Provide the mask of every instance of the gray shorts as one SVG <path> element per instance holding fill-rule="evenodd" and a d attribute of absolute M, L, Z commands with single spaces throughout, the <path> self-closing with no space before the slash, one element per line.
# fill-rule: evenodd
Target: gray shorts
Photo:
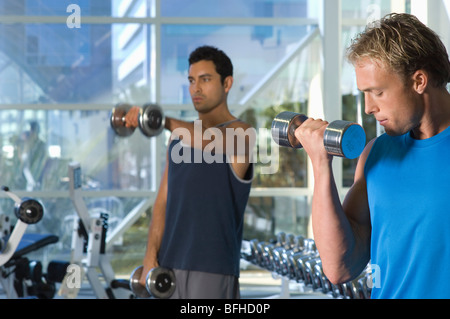
<path fill-rule="evenodd" d="M 171 299 L 240 299 L 239 280 L 236 276 L 208 273 L 204 272 L 192 271 L 173 269 L 176 280 L 176 288 L 174 293 L 171 297 Z"/>

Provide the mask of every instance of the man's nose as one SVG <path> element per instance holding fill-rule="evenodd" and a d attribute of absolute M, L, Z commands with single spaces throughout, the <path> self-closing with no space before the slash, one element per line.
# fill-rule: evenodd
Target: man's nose
<path fill-rule="evenodd" d="M 373 114 L 377 111 L 377 107 L 376 104 L 373 99 L 370 95 L 369 93 L 364 93 L 365 105 L 365 113 L 369 115 Z"/>
<path fill-rule="evenodd" d="M 201 86 L 197 83 L 199 82 L 194 82 L 196 83 L 191 84 L 191 90 L 193 93 L 197 93 L 201 92 Z"/>

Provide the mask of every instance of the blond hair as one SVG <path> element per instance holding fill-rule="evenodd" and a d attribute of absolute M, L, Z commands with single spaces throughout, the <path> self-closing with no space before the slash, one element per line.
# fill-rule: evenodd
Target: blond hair
<path fill-rule="evenodd" d="M 450 63 L 447 51 L 444 45 L 437 34 L 418 20 L 415 16 L 408 14 L 400 14 L 392 13 L 370 25 L 353 40 L 347 51 L 348 60 L 355 65 L 362 59 L 367 58 L 384 63 L 384 64 L 404 78 L 405 82 L 418 70 L 426 70 L 430 75 L 432 83 L 437 87 L 445 87 L 450 80 Z"/>

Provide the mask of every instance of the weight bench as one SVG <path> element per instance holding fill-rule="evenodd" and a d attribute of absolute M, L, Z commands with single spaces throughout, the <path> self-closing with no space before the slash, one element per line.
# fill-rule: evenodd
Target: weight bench
<path fill-rule="evenodd" d="M 18 246 L 10 261 L 21 257 L 32 252 L 51 244 L 58 242 L 59 238 L 58 236 L 50 234 L 41 234 L 27 233 L 22 236 L 21 240 Z M 4 265 L 7 266 L 9 262 Z"/>
<path fill-rule="evenodd" d="M 11 299 L 33 297 L 31 298 L 49 299 L 53 298 L 56 290 L 55 283 L 49 280 L 43 280 L 46 276 L 42 270 L 42 265 L 40 261 L 33 260 L 29 260 L 26 255 L 56 242 L 60 239 L 56 236 L 51 234 L 45 234 L 25 233 L 22 237 L 15 251 L 12 256 L 4 265 L 0 267 L 0 281 L 5 291 L 7 298 Z"/>

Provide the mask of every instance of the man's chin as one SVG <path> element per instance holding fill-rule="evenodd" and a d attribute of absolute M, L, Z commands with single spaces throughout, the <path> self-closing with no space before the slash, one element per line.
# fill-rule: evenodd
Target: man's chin
<path fill-rule="evenodd" d="M 396 131 L 386 128 L 385 129 L 386 134 L 392 137 L 400 136 L 405 134 L 409 131 L 404 132 L 400 131 Z"/>

